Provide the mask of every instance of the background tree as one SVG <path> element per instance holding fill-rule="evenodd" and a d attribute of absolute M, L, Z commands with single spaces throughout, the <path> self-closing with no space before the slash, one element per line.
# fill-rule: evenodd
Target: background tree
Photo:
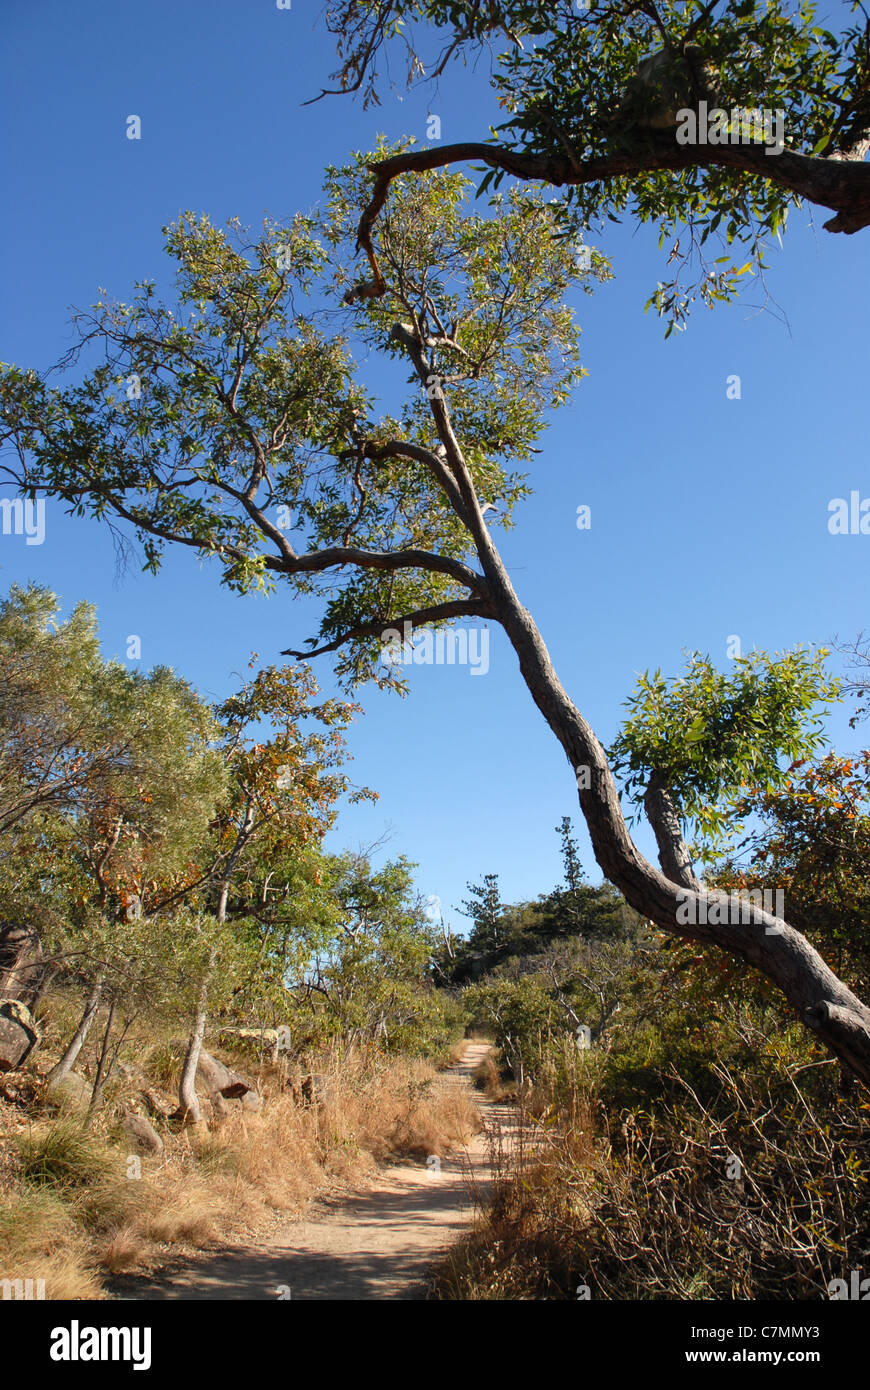
<path fill-rule="evenodd" d="M 469 898 L 463 901 L 460 911 L 473 922 L 473 926 L 468 941 L 470 949 L 488 954 L 496 954 L 503 943 L 504 929 L 502 921 L 503 907 L 501 902 L 497 874 L 486 874 L 481 884 L 467 884 Z"/>
<path fill-rule="evenodd" d="M 374 871 L 365 855 L 347 854 L 329 860 L 329 889 L 337 906 L 337 931 L 326 952 L 318 952 L 309 964 L 304 981 L 321 997 L 332 1035 L 339 1037 L 345 1047 L 364 1045 L 385 1050 L 417 1049 L 443 1030 L 448 1001 L 433 988 L 431 965 L 440 934 L 426 914 L 424 903 L 413 886 L 413 865 L 401 857 Z"/>
<path fill-rule="evenodd" d="M 38 951 L 84 990 L 83 1013 L 50 1077 L 58 1084 L 73 1068 L 103 1002 L 108 1009 L 103 1054 L 106 1059 L 118 1008 L 143 989 L 137 923 L 146 900 L 162 882 L 178 880 L 202 845 L 222 784 L 220 764 L 209 743 L 216 729 L 211 713 L 185 682 L 163 667 L 142 675 L 100 655 L 95 613 L 80 604 L 65 623 L 57 624 L 58 600 L 46 590 L 13 588 L 0 617 L 0 643 L 8 680 L 0 713 L 8 853 L 0 877 L 3 910 L 8 919 L 37 927 Z M 93 1102 L 98 1101 L 104 1076 L 99 1068 Z"/>
<path fill-rule="evenodd" d="M 752 810 L 759 819 L 727 860 L 714 866 L 712 875 L 721 887 L 744 891 L 774 883 L 784 894 L 787 916 L 815 943 L 837 971 L 862 992 L 870 989 L 870 750 L 848 758 L 831 752 L 817 761 L 795 760 L 778 786 L 737 804 L 738 813 Z"/>
<path fill-rule="evenodd" d="M 79 603 L 66 621 L 58 623 L 59 600 L 45 588 L 13 585 L 0 608 L 0 834 L 6 834 L 38 809 L 71 807 L 77 790 L 106 776 L 112 757 L 111 729 L 99 721 L 106 713 L 100 709 L 98 682 L 104 671 L 93 608 Z"/>
<path fill-rule="evenodd" d="M 252 995 L 277 998 L 287 967 L 293 917 L 285 912 L 297 863 L 312 845 L 319 845 L 334 820 L 337 801 L 348 785 L 346 779 L 332 770 L 344 761 L 342 732 L 352 717 L 354 707 L 338 701 L 313 702 L 318 688 L 310 669 L 266 667 L 217 709 L 229 793 L 211 821 L 212 857 L 199 882 L 195 896 L 212 916 L 203 918 L 203 935 L 215 938 L 201 961 L 197 998 L 179 1085 L 180 1110 L 192 1125 L 201 1121 L 196 1078 L 210 1006 L 228 998 L 227 982 L 219 979 L 220 944 L 229 921 L 240 949 L 245 943 L 256 966 L 250 973 L 260 977 Z M 276 934 L 280 936 L 280 972 L 275 971 Z M 287 879 L 272 881 L 283 870 Z M 272 736 L 263 739 L 264 725 Z"/>

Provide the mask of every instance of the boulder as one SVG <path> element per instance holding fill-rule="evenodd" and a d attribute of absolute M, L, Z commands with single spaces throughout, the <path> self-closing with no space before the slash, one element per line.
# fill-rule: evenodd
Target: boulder
<path fill-rule="evenodd" d="M 226 1113 L 225 1107 L 221 1106 L 220 1100 L 244 1099 L 245 1108 L 260 1109 L 260 1098 L 255 1085 L 249 1078 L 231 1069 L 203 1049 L 200 1054 L 197 1073 L 204 1083 L 217 1115 Z"/>
<path fill-rule="evenodd" d="M 124 1116 L 123 1127 L 126 1132 L 135 1142 L 138 1148 L 144 1152 L 154 1154 L 161 1153 L 164 1148 L 163 1140 L 146 1117 L 130 1112 Z"/>
<path fill-rule="evenodd" d="M 327 1104 L 332 1097 L 333 1087 L 330 1078 L 326 1075 L 321 1073 L 312 1073 L 302 1078 L 300 1089 L 303 1103 L 310 1105 L 315 1104 Z"/>
<path fill-rule="evenodd" d="M 86 1110 L 90 1104 L 93 1089 L 91 1083 L 75 1072 L 71 1072 L 59 1081 L 47 1083 L 46 1096 L 49 1103 L 63 1110 L 80 1111 Z"/>
<path fill-rule="evenodd" d="M 40 1038 L 37 1029 L 28 1007 L 18 1000 L 8 1000 L 0 1005 L 0 1071 L 9 1071 L 17 1069 L 21 1066 Z"/>

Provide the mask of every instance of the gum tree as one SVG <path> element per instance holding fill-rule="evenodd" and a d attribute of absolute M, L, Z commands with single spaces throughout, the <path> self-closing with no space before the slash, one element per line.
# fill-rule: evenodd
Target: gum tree
<path fill-rule="evenodd" d="M 363 156 L 353 167 L 329 173 L 325 248 L 311 220 L 299 218 L 287 229 L 269 223 L 253 245 L 188 214 L 169 230 L 167 246 L 179 265 L 179 303 L 171 312 L 145 282 L 130 305 L 101 303 L 75 320 L 81 345 L 103 356 L 70 387 L 56 386 L 33 371 L 5 367 L 0 383 L 9 476 L 29 495 L 51 492 L 76 511 L 123 520 L 135 527 L 153 569 L 167 541 L 219 559 L 225 583 L 239 590 L 284 586 L 323 599 L 321 629 L 304 654 L 338 652 L 337 671 L 349 685 L 369 678 L 400 687 L 400 675 L 380 662 L 384 632 L 479 618 L 503 627 L 530 694 L 570 762 L 598 864 L 636 910 L 663 929 L 737 954 L 778 985 L 799 1017 L 846 1064 L 870 1081 L 870 1012 L 795 929 L 759 910 L 750 922 L 711 922 L 708 901 L 722 896 L 678 883 L 646 860 L 632 841 L 603 746 L 560 682 L 534 618 L 520 601 L 495 542 L 483 506 L 496 500 L 504 523 L 528 488 L 524 474 L 550 409 L 563 403 L 580 373 L 576 326 L 563 298 L 578 269 L 556 209 L 520 186 L 484 215 L 468 211 L 468 180 L 442 170 L 396 181 L 379 227 L 384 290 L 346 311 L 363 346 L 395 360 L 397 409 L 382 413 L 357 380 L 350 343 L 324 329 L 342 311 L 318 309 L 318 279 L 324 275 L 334 303 L 353 277 L 355 215 L 372 187 Z M 608 272 L 596 253 L 585 281 Z"/>
<path fill-rule="evenodd" d="M 408 82 L 437 78 L 454 60 L 474 60 L 478 75 L 489 58 L 492 87 L 506 120 L 487 138 L 399 153 L 372 166 L 378 178 L 359 231 L 372 266 L 374 288 L 382 282 L 371 231 L 395 176 L 472 160 L 484 168 L 483 188 L 508 176 L 563 188 L 564 206 L 577 221 L 590 225 L 625 215 L 658 227 L 662 240 L 675 238 L 667 263 L 677 269 L 652 300 L 673 324 L 681 321 L 696 296 L 709 303 L 732 295 L 746 269 L 764 267 L 765 248 L 784 228 L 789 211 L 803 201 L 835 213 L 823 224 L 828 232 L 853 234 L 870 226 L 870 170 L 864 161 L 870 144 L 870 16 L 858 1 L 842 6 L 842 26 L 826 29 L 810 0 L 514 0 L 476 0 L 459 6 L 450 0 L 334 0 L 326 9 L 327 25 L 337 37 L 340 65 L 333 75 L 337 92 L 362 92 L 365 101 L 376 101 L 392 56 L 406 56 Z M 689 139 L 689 125 L 678 140 L 677 111 L 765 111 L 781 140 L 764 139 L 763 126 L 731 118 L 726 138 Z M 701 249 L 710 233 L 743 246 L 738 264 L 710 265 Z"/>

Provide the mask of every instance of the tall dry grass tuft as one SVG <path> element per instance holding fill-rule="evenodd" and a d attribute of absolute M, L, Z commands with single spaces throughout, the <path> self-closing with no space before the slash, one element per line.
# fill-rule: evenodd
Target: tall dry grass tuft
<path fill-rule="evenodd" d="M 38 1120 L 26 1130 L 0 1131 L 0 1148 L 14 1151 L 13 1171 L 0 1181 L 0 1277 L 45 1278 L 48 1298 L 100 1297 L 101 1277 L 153 1270 L 173 1254 L 185 1255 L 251 1234 L 277 1214 L 301 1214 L 314 1196 L 340 1185 L 360 1182 L 379 1162 L 404 1158 L 422 1162 L 468 1140 L 480 1124 L 477 1108 L 467 1091 L 423 1061 L 385 1056 L 372 1051 L 342 1056 L 337 1052 L 313 1060 L 309 1069 L 319 1077 L 313 1103 L 300 1104 L 300 1086 L 284 1063 L 259 1068 L 264 1103 L 258 1112 L 237 1107 L 203 1132 L 175 1128 L 168 1120 L 155 1119 L 166 1147 L 159 1157 L 138 1155 L 110 1109 L 88 1135 L 74 1119 Z M 158 1043 L 147 1058 L 157 1075 L 144 1078 L 171 1090 L 179 1062 L 167 1045 Z M 127 1103 L 135 1088 L 125 1082 L 114 1091 L 115 1110 Z"/>
<path fill-rule="evenodd" d="M 476 1089 L 482 1092 L 488 1100 L 501 1101 L 514 1093 L 516 1088 L 513 1083 L 505 1085 L 501 1073 L 492 1053 L 487 1053 L 477 1064 L 472 1073 L 472 1081 Z"/>
<path fill-rule="evenodd" d="M 87 1236 L 63 1201 L 49 1191 L 26 1189 L 0 1197 L 0 1279 L 44 1281 L 45 1299 L 50 1300 L 100 1299 L 105 1296 Z"/>

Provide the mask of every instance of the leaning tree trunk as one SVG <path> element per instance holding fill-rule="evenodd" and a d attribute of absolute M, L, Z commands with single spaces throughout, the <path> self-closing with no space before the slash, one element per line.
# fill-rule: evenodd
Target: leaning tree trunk
<path fill-rule="evenodd" d="M 67 1047 L 59 1060 L 46 1075 L 47 1084 L 51 1087 L 55 1086 L 65 1079 L 72 1071 L 90 1030 L 99 1008 L 102 988 L 101 983 L 97 982 L 92 986 L 80 1021 Z"/>
<path fill-rule="evenodd" d="M 530 613 L 521 604 L 486 524 L 473 482 L 442 394 L 428 403 L 443 449 L 443 463 L 432 454 L 429 461 L 440 486 L 474 542 L 486 582 L 484 595 L 478 594 L 478 614 L 495 618 L 503 627 L 516 653 L 524 680 L 534 700 L 563 749 L 576 776 L 580 804 L 599 866 L 632 907 L 667 932 L 721 948 L 748 961 L 781 989 L 795 1013 L 828 1049 L 870 1086 L 870 1010 L 835 974 L 799 931 L 757 907 L 733 922 L 729 895 L 706 892 L 691 873 L 691 865 L 682 861 L 667 824 L 667 790 L 654 785 L 649 804 L 659 815 L 656 830 L 665 865 L 683 881 L 675 881 L 646 860 L 633 843 L 621 809 L 618 792 L 603 749 L 592 728 L 570 700 L 553 667 L 547 648 Z M 404 345 L 425 390 L 429 368 L 422 343 L 406 324 L 395 324 L 391 336 Z"/>
<path fill-rule="evenodd" d="M 647 861 L 633 844 L 621 809 L 618 792 L 603 749 L 594 732 L 567 695 L 554 670 L 547 648 L 532 618 L 519 601 L 495 549 L 484 540 L 481 557 L 495 598 L 494 606 L 515 651 L 529 692 L 562 746 L 576 776 L 579 798 L 597 861 L 606 877 L 622 892 L 629 904 L 666 932 L 719 947 L 748 961 L 780 988 L 797 1016 L 833 1054 L 870 1085 L 870 1009 L 839 979 L 801 933 L 771 914 L 753 906 L 735 922 L 728 894 L 706 892 L 693 876 L 686 855 L 682 862 L 665 815 L 655 825 L 664 862 L 681 881 L 676 882 Z M 668 812 L 656 786 L 649 801 L 654 811 Z"/>

